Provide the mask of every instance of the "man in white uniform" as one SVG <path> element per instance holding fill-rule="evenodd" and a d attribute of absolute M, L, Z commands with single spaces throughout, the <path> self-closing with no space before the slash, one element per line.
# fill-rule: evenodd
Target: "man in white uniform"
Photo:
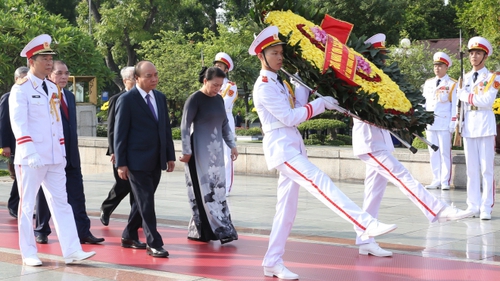
<path fill-rule="evenodd" d="M 447 191 L 450 187 L 452 161 L 451 156 L 451 150 L 452 134 L 455 128 L 454 123 L 451 117 L 456 115 L 456 106 L 451 107 L 453 99 L 456 95 L 456 81 L 447 75 L 448 68 L 452 66 L 452 62 L 449 56 L 443 52 L 436 52 L 433 57 L 434 71 L 436 76 L 427 80 L 424 84 L 423 95 L 426 100 L 425 105 L 426 111 L 434 111 L 434 123 L 427 125 L 426 134 L 426 139 L 440 148 L 436 151 L 429 147 L 430 163 L 432 171 L 433 177 L 431 184 L 426 186 L 427 189 L 435 189 L 440 188 Z"/>
<path fill-rule="evenodd" d="M 26 77 L 18 80 L 12 88 L 9 100 L 9 106 L 11 125 L 17 144 L 14 162 L 19 189 L 20 200 L 21 204 L 18 218 L 19 243 L 24 265 L 38 266 L 43 265 L 37 255 L 37 248 L 33 232 L 33 214 L 36 195 L 41 184 L 45 195 L 58 236 L 63 256 L 66 264 L 86 259 L 93 256 L 96 252 L 84 252 L 81 247 L 71 206 L 67 202 L 65 167 L 66 163 L 65 156 L 64 136 L 59 107 L 59 92 L 57 86 L 45 78 L 51 73 L 53 65 L 52 55 L 56 53 L 50 48 L 51 39 L 49 35 L 43 34 L 30 41 L 21 52 L 21 57 L 27 57 L 30 70 Z"/>
<path fill-rule="evenodd" d="M 354 155 L 358 156 L 366 165 L 365 191 L 364 195 L 363 210 L 367 211 L 373 217 L 377 218 L 379 209 L 388 181 L 392 183 L 400 189 L 424 214 L 431 223 L 437 221 L 441 222 L 460 219 L 470 216 L 470 212 L 460 210 L 443 202 L 427 191 L 392 154 L 394 148 L 389 131 L 368 124 L 354 118 L 352 135 Z M 372 255 L 382 257 L 392 256 L 392 252 L 383 249 L 377 244 L 373 238 L 363 241 L 358 234 L 355 244 L 359 245 L 359 253 L 363 255 Z"/>
<path fill-rule="evenodd" d="M 491 73 L 485 66 L 486 59 L 492 55 L 493 50 L 491 44 L 484 37 L 473 37 L 468 41 L 469 59 L 473 69 L 464 76 L 462 87 L 458 89 L 458 98 L 464 109 L 462 136 L 464 140 L 464 149 L 467 171 L 467 198 L 468 210 L 472 212 L 472 216 L 479 216 L 483 220 L 490 220 L 495 197 L 494 167 L 496 125 L 495 118 L 492 107 L 500 85 L 500 78 L 495 73 Z"/>
<path fill-rule="evenodd" d="M 226 78 L 225 78 L 219 94 L 223 97 L 225 109 L 229 125 L 234 136 L 236 136 L 235 130 L 235 126 L 234 117 L 232 113 L 234 103 L 238 96 L 237 88 L 236 84 L 228 79 L 228 72 L 233 70 L 234 65 L 232 60 L 230 56 L 223 52 L 219 52 L 215 57 L 214 66 L 220 68 L 226 74 Z M 234 176 L 234 168 L 233 159 L 231 159 L 231 149 L 224 141 L 224 160 L 225 164 L 226 186 L 226 196 L 228 196 L 232 188 Z"/>
<path fill-rule="evenodd" d="M 307 103 L 309 94 L 303 87 L 297 88 L 295 97 L 281 82 L 281 78 L 277 74 L 283 63 L 283 47 L 278 35 L 279 29 L 273 25 L 262 31 L 255 39 L 249 49 L 250 55 L 257 55 L 261 63 L 262 68 L 253 90 L 254 104 L 260 119 L 264 133 L 263 147 L 268 169 L 278 169 L 280 175 L 278 182 L 276 211 L 270 236 L 269 246 L 262 263 L 265 276 L 274 276 L 284 279 L 299 279 L 298 275 L 290 271 L 284 266 L 282 257 L 284 253 L 286 241 L 292 228 L 297 210 L 299 187 L 302 186 L 337 214 L 356 227 L 356 232 L 365 239 L 384 234 L 396 229 L 396 225 L 388 225 L 379 222 L 359 207 L 337 188 L 328 176 L 308 160 L 302 137 L 296 126 L 327 109 L 333 109 L 338 102 L 332 97 L 325 97 Z"/>

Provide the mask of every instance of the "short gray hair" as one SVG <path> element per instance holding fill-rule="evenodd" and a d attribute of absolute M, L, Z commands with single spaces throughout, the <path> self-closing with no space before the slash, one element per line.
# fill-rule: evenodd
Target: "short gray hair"
<path fill-rule="evenodd" d="M 122 78 L 123 79 L 133 79 L 134 77 L 134 67 L 132 66 L 128 66 L 123 68 L 122 69 L 120 73 Z"/>
<path fill-rule="evenodd" d="M 21 76 L 27 74 L 29 72 L 29 68 L 24 66 L 23 66 L 21 67 L 20 67 L 15 70 L 14 77 L 16 79 L 20 78 Z"/>

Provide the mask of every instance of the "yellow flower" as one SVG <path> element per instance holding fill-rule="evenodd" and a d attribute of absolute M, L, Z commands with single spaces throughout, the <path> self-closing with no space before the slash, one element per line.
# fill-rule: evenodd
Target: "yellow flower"
<path fill-rule="evenodd" d="M 291 33 L 288 44 L 292 46 L 299 44 L 302 51 L 302 58 L 310 62 L 321 74 L 325 58 L 325 53 L 310 41 L 307 37 L 302 34 L 297 25 L 303 24 L 302 32 L 306 32 L 310 37 L 314 38 L 314 34 L 311 30 L 312 27 L 321 28 L 304 18 L 289 11 L 270 11 L 266 17 L 265 22 L 278 27 L 281 34 L 287 36 Z M 351 49 L 349 50 L 370 64 L 371 71 L 370 75 L 364 72 L 361 73 L 370 78 L 379 77 L 381 81 L 377 82 L 371 80 L 367 80 L 356 74 L 353 81 L 361 87 L 357 94 L 361 94 L 361 90 L 370 94 L 376 94 L 380 97 L 378 103 L 386 109 L 392 109 L 404 113 L 409 112 L 412 106 L 410 102 L 399 88 L 399 86 L 394 82 L 381 70 L 377 68 L 374 64 L 367 60 L 360 54 Z"/>
<path fill-rule="evenodd" d="M 107 101 L 103 104 L 102 105 L 100 109 L 103 111 L 104 111 L 108 110 L 109 106 L 109 101 Z"/>
<path fill-rule="evenodd" d="M 492 107 L 493 109 L 494 114 L 496 115 L 500 115 L 500 98 L 496 98 L 494 102 Z"/>

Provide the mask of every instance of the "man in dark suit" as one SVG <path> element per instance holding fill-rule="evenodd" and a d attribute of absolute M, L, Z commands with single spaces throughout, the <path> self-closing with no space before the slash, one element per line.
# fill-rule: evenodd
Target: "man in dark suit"
<path fill-rule="evenodd" d="M 68 202 L 72 208 L 75 220 L 80 243 L 96 244 L 104 241 L 104 238 L 96 238 L 90 231 L 90 220 L 86 212 L 85 198 L 78 143 L 75 94 L 63 88 L 67 85 L 67 81 L 70 74 L 65 63 L 61 61 L 54 61 L 53 65 L 53 69 L 49 77 L 60 89 L 60 113 L 59 115 L 62 120 L 66 154 L 66 165 L 65 169 L 66 175 L 66 189 L 68 198 Z M 45 245 L 48 241 L 48 236 L 51 232 L 49 222 L 51 215 L 42 189 L 40 189 L 37 198 L 37 213 L 35 233 L 37 243 Z"/>
<path fill-rule="evenodd" d="M 101 206 L 100 220 L 103 225 L 108 226 L 110 216 L 122 200 L 130 193 L 131 189 L 130 182 L 122 179 L 118 176 L 118 172 L 115 166 L 115 159 L 113 142 L 114 138 L 115 113 L 116 101 L 125 92 L 130 90 L 135 85 L 134 68 L 130 66 L 122 69 L 120 74 L 121 74 L 125 88 L 122 92 L 112 96 L 109 101 L 108 114 L 108 149 L 106 155 L 112 156 L 110 160 L 113 165 L 113 171 L 115 179 L 115 183 L 109 192 L 108 197 L 103 202 Z M 133 194 L 130 197 L 130 204 L 132 207 L 133 201 Z M 130 246 L 124 243 L 123 247 L 128 247 Z"/>
<path fill-rule="evenodd" d="M 8 100 L 11 93 L 5 93 L 0 99 L 0 146 L 2 149 L 2 154 L 3 156 L 11 159 L 8 164 L 10 176 L 14 180 L 8 201 L 8 209 L 9 213 L 12 217 L 17 218 L 18 216 L 19 195 L 18 190 L 13 163 L 13 157 L 15 152 L 16 144 L 16 140 L 12 131 L 9 115 L 9 105 Z M 14 75 L 15 81 L 25 77 L 29 71 L 29 67 L 20 67 L 16 69 Z"/>
<path fill-rule="evenodd" d="M 173 171 L 175 166 L 175 154 L 166 99 L 165 95 L 155 89 L 158 83 L 158 73 L 154 64 L 148 61 L 141 61 L 135 67 L 136 86 L 118 98 L 116 109 L 116 115 L 114 133 L 114 149 L 117 170 L 121 179 L 130 181 L 134 200 L 128 222 L 122 234 L 122 245 L 141 245 L 138 235 L 138 228 L 142 225 L 147 241 L 147 254 L 156 257 L 166 257 L 170 254 L 163 248 L 162 238 L 157 229 L 154 195 L 160 180 L 162 170 Z"/>

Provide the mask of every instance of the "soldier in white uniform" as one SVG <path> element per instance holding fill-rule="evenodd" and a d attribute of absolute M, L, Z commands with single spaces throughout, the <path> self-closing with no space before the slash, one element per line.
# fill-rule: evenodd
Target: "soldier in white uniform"
<path fill-rule="evenodd" d="M 435 189 L 440 188 L 447 191 L 450 187 L 452 161 L 451 156 L 451 150 L 452 134 L 455 128 L 455 122 L 452 122 L 452 116 L 456 116 L 456 106 L 452 106 L 452 101 L 456 96 L 456 81 L 447 75 L 448 68 L 452 66 L 452 62 L 449 56 L 443 52 L 436 52 L 433 57 L 434 71 L 436 76 L 427 80 L 424 84 L 423 95 L 426 100 L 425 105 L 426 111 L 434 111 L 434 120 L 433 124 L 428 124 L 426 131 L 426 138 L 432 143 L 437 145 L 440 148 L 436 151 L 429 147 L 430 163 L 432 171 L 433 177 L 431 184 L 426 186 L 427 189 Z"/>
<path fill-rule="evenodd" d="M 400 189 L 422 212 L 427 217 L 430 222 L 440 221 L 441 222 L 460 219 L 470 216 L 470 212 L 464 211 L 448 205 L 437 198 L 424 188 L 392 154 L 394 148 L 389 131 L 368 124 L 354 118 L 352 135 L 354 155 L 358 156 L 366 165 L 366 173 L 363 209 L 377 219 L 379 209 L 386 187 L 388 180 Z M 382 257 L 392 256 L 392 252 L 383 249 L 377 244 L 373 238 L 363 241 L 358 234 L 355 244 L 359 245 L 359 253 L 363 255 L 372 255 Z"/>
<path fill-rule="evenodd" d="M 53 62 L 52 55 L 56 53 L 50 48 L 51 39 L 49 35 L 43 34 L 30 41 L 21 52 L 21 57 L 27 57 L 30 71 L 26 77 L 18 80 L 12 88 L 9 100 L 9 108 L 12 129 L 17 143 L 17 148 L 14 161 L 21 203 L 18 218 L 19 243 L 24 265 L 38 266 L 43 265 L 37 255 L 37 248 L 33 232 L 33 214 L 36 195 L 41 185 L 45 194 L 58 236 L 63 256 L 66 264 L 86 259 L 93 256 L 96 252 L 83 252 L 80 243 L 71 206 L 67 202 L 65 167 L 66 163 L 65 156 L 64 138 L 59 106 L 59 88 L 45 77 L 52 71 Z"/>
<path fill-rule="evenodd" d="M 249 49 L 250 55 L 257 55 L 261 63 L 262 68 L 253 90 L 254 104 L 260 119 L 264 133 L 263 147 L 268 169 L 278 169 L 279 174 L 276 211 L 270 236 L 269 246 L 262 263 L 265 276 L 274 276 L 284 279 L 298 279 L 298 275 L 290 271 L 284 266 L 282 257 L 285 249 L 285 245 L 294 221 L 297 210 L 299 187 L 302 186 L 337 214 L 356 227 L 356 232 L 364 238 L 374 237 L 394 230 L 397 225 L 389 225 L 381 223 L 365 212 L 340 191 L 326 174 L 308 160 L 302 137 L 296 126 L 318 114 L 324 112 L 325 108 L 332 109 L 337 102 L 333 97 L 326 97 L 307 103 L 309 93 L 302 87 L 297 89 L 295 97 L 281 82 L 281 78 L 277 74 L 282 65 L 283 55 L 283 43 L 279 40 L 277 27 L 271 26 L 262 31 L 255 39 Z"/>
<path fill-rule="evenodd" d="M 215 56 L 214 65 L 224 71 L 226 78 L 225 78 L 219 94 L 223 97 L 225 109 L 229 125 L 234 136 L 236 136 L 235 131 L 235 126 L 234 117 L 232 113 L 234 103 L 238 96 L 237 87 L 235 83 L 227 79 L 228 72 L 233 70 L 234 66 L 233 62 L 230 56 L 224 52 L 220 52 Z M 225 164 L 226 186 L 226 196 L 228 196 L 232 188 L 234 177 L 234 166 L 233 159 L 231 159 L 231 148 L 224 142 L 224 160 Z"/>
<path fill-rule="evenodd" d="M 485 62 L 488 57 L 492 55 L 493 50 L 491 45 L 484 37 L 473 37 L 468 41 L 469 59 L 473 69 L 464 76 L 462 87 L 458 89 L 458 99 L 462 104 L 464 111 L 463 125 L 461 134 L 464 139 L 464 149 L 467 171 L 467 199 L 468 209 L 475 217 L 479 216 L 484 220 L 490 220 L 495 197 L 494 167 L 496 125 L 495 118 L 492 107 L 500 85 L 500 77 L 486 69 Z"/>

